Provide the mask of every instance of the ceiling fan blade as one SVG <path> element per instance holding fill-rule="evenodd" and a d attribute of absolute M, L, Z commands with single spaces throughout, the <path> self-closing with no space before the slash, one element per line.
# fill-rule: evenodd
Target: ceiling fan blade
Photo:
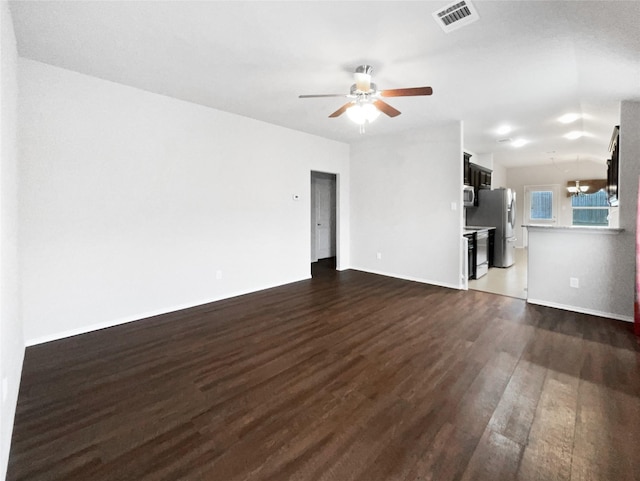
<path fill-rule="evenodd" d="M 343 114 L 347 109 L 353 105 L 353 102 L 348 102 L 341 107 L 330 115 L 329 114 L 329 118 L 334 118 L 339 116 Z"/>
<path fill-rule="evenodd" d="M 431 87 L 417 87 L 415 88 L 405 88 L 385 90 L 381 91 L 380 95 L 384 97 L 414 96 L 427 95 L 432 95 L 433 91 Z"/>
<path fill-rule="evenodd" d="M 346 94 L 313 94 L 309 95 L 299 95 L 299 98 L 315 98 L 334 97 L 347 97 L 350 95 Z"/>
<path fill-rule="evenodd" d="M 377 100 L 373 102 L 373 105 L 381 111 L 390 117 L 395 117 L 401 114 L 402 113 L 390 105 L 381 100 Z"/>

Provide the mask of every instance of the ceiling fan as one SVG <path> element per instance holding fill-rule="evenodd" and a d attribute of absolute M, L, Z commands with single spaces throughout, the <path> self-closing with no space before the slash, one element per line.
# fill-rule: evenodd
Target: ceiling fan
<path fill-rule="evenodd" d="M 361 126 L 361 132 L 366 122 L 371 122 L 377 118 L 381 111 L 390 117 L 397 117 L 401 112 L 382 100 L 382 97 L 416 96 L 431 95 L 433 92 L 431 87 L 404 88 L 384 90 L 377 90 L 376 84 L 371 82 L 372 66 L 368 65 L 362 65 L 357 67 L 354 74 L 355 82 L 351 87 L 349 94 L 322 94 L 300 95 L 299 98 L 344 97 L 352 99 L 330 115 L 329 118 L 336 118 L 346 112 L 350 119 Z"/>

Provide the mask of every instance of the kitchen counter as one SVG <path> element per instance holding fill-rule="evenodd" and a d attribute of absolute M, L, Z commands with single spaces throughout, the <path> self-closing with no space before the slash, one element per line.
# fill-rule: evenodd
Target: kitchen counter
<path fill-rule="evenodd" d="M 480 231 L 487 230 L 495 230 L 496 228 L 497 227 L 485 226 L 464 226 L 463 228 L 463 232 L 464 234 L 473 233 Z"/>
<path fill-rule="evenodd" d="M 545 232 L 560 232 L 585 233 L 608 234 L 618 234 L 625 231 L 623 230 L 625 229 L 600 226 L 566 226 L 531 224 L 522 225 L 529 230 L 537 230 Z"/>

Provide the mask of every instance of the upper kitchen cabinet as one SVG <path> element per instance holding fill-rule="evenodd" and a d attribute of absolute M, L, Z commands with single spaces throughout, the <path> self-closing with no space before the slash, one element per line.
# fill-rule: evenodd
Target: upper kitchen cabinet
<path fill-rule="evenodd" d="M 470 159 L 471 155 L 465 152 L 464 154 L 463 152 L 463 167 L 464 185 L 472 185 L 471 181 L 470 168 Z"/>
<path fill-rule="evenodd" d="M 475 195 L 474 205 L 478 206 L 478 191 L 481 189 L 491 189 L 492 179 L 492 172 L 491 170 L 476 164 L 470 162 L 471 155 L 467 153 L 463 153 L 463 172 L 464 184 L 473 186 Z"/>
<path fill-rule="evenodd" d="M 609 148 L 612 157 L 607 162 L 607 192 L 609 204 L 612 206 L 618 206 L 619 165 L 619 126 L 615 126 L 613 132 Z"/>
<path fill-rule="evenodd" d="M 475 164 L 471 164 L 471 170 L 475 179 L 473 185 L 478 187 L 480 189 L 491 189 L 492 175 L 492 170 L 488 169 Z"/>

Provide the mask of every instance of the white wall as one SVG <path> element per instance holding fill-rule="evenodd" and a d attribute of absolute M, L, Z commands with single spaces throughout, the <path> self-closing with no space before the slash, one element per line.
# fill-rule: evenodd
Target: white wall
<path fill-rule="evenodd" d="M 635 254 L 638 183 L 640 172 L 640 102 L 623 101 L 621 105 L 620 132 L 620 201 L 619 214 L 621 233 L 617 234 L 597 233 L 566 229 L 558 231 L 548 230 L 532 230 L 529 235 L 529 264 L 528 293 L 530 302 L 631 321 L 634 309 L 634 290 L 636 270 Z M 577 290 L 569 286 L 569 277 L 578 277 L 580 286 Z"/>
<path fill-rule="evenodd" d="M 508 188 L 508 176 L 506 167 L 494 161 L 492 175 L 492 189 L 503 188 Z"/>
<path fill-rule="evenodd" d="M 640 101 L 622 101 L 621 106 L 619 153 L 620 169 L 619 198 L 620 207 L 619 217 L 620 227 L 625 229 L 626 235 L 632 237 L 626 241 L 634 246 L 635 253 L 635 236 L 637 225 L 638 182 L 640 175 Z"/>
<path fill-rule="evenodd" d="M 21 175 L 20 196 L 22 300 L 26 341 L 30 344 L 303 279 L 310 277 L 310 170 L 337 172 L 343 187 L 349 184 L 349 149 L 347 145 L 116 84 L 29 60 L 20 59 L 20 133 Z M 348 188 L 340 194 L 342 267 L 348 263 L 348 228 Z M 293 194 L 299 194 L 302 200 L 294 201 Z"/>
<path fill-rule="evenodd" d="M 557 184 L 560 190 L 558 221 L 557 226 L 572 226 L 572 219 L 571 200 L 566 194 L 566 185 L 568 181 L 573 181 L 578 178 L 583 179 L 606 179 L 606 164 L 589 161 L 581 161 L 579 165 L 575 162 L 550 164 L 512 168 L 507 169 L 507 186 L 515 191 L 517 196 L 517 240 L 516 247 L 522 247 L 527 234 L 522 226 L 525 222 L 524 210 L 525 201 L 524 192 L 524 186 L 548 185 Z"/>
<path fill-rule="evenodd" d="M 618 245 L 614 246 L 617 256 L 623 261 L 623 266 L 618 273 L 616 280 L 616 285 L 624 296 L 624 309 L 631 318 L 633 315 L 637 266 L 636 261 L 636 244 L 638 209 L 638 193 L 640 174 L 640 102 L 636 101 L 622 101 L 621 106 L 620 133 L 619 202 L 619 225 L 624 231 L 619 235 Z"/>
<path fill-rule="evenodd" d="M 629 291 L 633 291 L 633 279 L 629 286 L 625 284 L 633 264 L 625 254 L 624 234 L 606 233 L 589 230 L 555 229 L 534 228 L 529 231 L 528 264 L 528 302 L 628 321 L 632 320 L 633 298 Z M 578 278 L 579 288 L 570 288 L 570 278 Z"/>
<path fill-rule="evenodd" d="M 0 4 L 0 113 L 0 296 L 0 368 L 2 383 L 0 422 L 0 479 L 4 479 L 7 467 L 15 410 L 19 387 L 25 346 L 19 307 L 18 240 L 17 207 L 17 166 L 16 117 L 18 89 L 17 84 L 17 61 L 16 42 L 11 18 L 7 2 L 3 0 Z"/>
<path fill-rule="evenodd" d="M 461 210 L 462 166 L 462 130 L 460 122 L 453 122 L 447 125 L 431 128 L 424 131 L 411 131 L 403 134 L 366 138 L 351 146 L 351 230 L 352 266 L 356 269 L 457 288 L 461 287 L 462 214 Z M 451 210 L 452 201 L 456 203 L 457 210 Z M 377 253 L 381 254 L 381 259 L 377 259 Z"/>

